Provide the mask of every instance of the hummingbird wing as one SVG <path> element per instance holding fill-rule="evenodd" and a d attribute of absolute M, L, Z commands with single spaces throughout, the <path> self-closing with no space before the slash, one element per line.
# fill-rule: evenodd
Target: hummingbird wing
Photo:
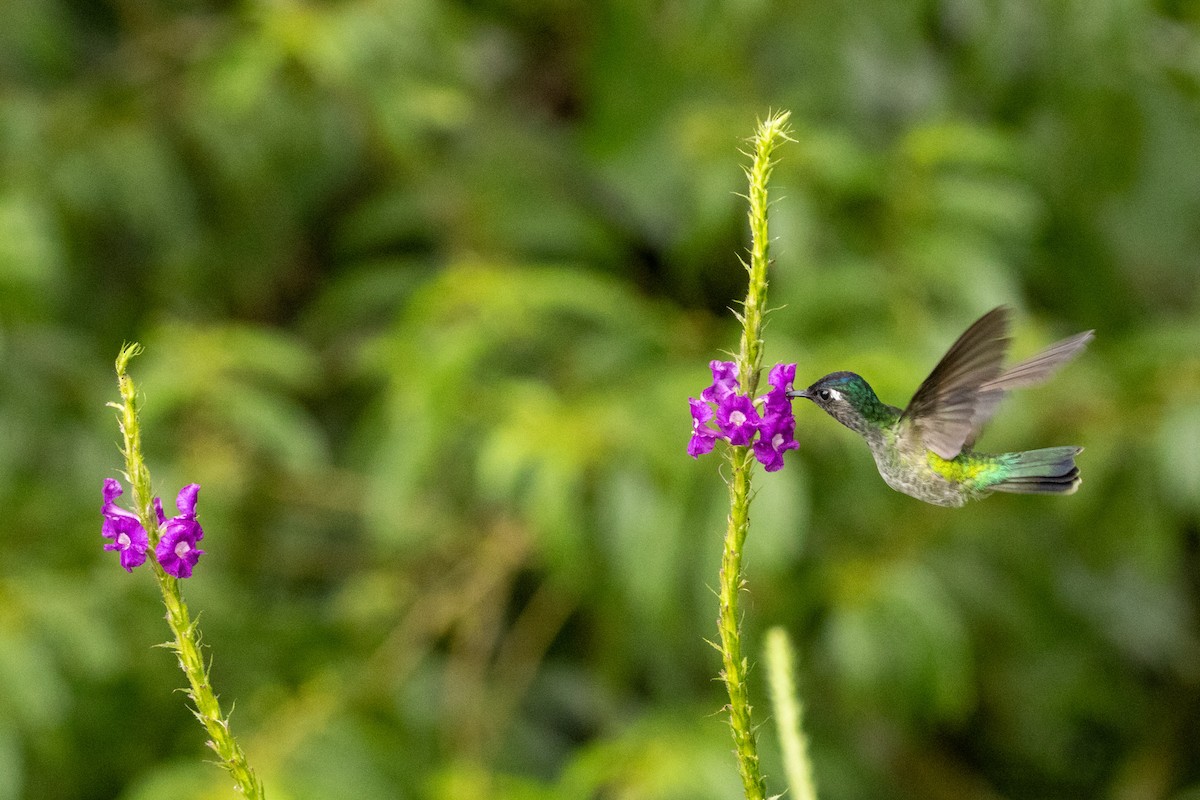
<path fill-rule="evenodd" d="M 902 435 L 915 435 L 925 447 L 947 460 L 955 458 L 974 434 L 977 411 L 981 405 L 981 388 L 1001 378 L 1001 366 L 1008 344 L 1009 309 L 1001 305 L 985 314 L 960 336 L 917 390 L 901 416 Z M 998 399 L 989 406 L 993 411 Z"/>
<path fill-rule="evenodd" d="M 1049 379 L 1060 368 L 1079 354 L 1089 341 L 1094 338 L 1094 331 L 1089 330 L 1052 344 L 1035 355 L 1009 368 L 993 379 L 984 383 L 980 388 L 972 424 L 972 432 L 965 444 L 970 446 L 994 413 L 997 407 L 1009 390 L 1037 385 Z"/>

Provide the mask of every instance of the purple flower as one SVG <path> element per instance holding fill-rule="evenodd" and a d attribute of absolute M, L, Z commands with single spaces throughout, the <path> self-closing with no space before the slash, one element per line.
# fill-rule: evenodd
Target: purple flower
<path fill-rule="evenodd" d="M 694 458 L 709 452 L 714 448 L 715 442 L 719 436 L 718 432 L 709 427 L 707 423 L 713 418 L 714 413 L 707 403 L 689 397 L 689 402 L 693 419 L 693 433 L 687 449 L 688 454 Z"/>
<path fill-rule="evenodd" d="M 760 424 L 760 416 L 749 398 L 741 395 L 731 394 L 719 403 L 717 409 L 717 422 L 721 432 L 730 444 L 738 446 L 749 445 Z"/>
<path fill-rule="evenodd" d="M 702 391 L 701 399 L 707 402 L 718 404 L 731 395 L 735 394 L 739 387 L 739 383 L 736 376 L 736 366 L 733 362 L 713 360 L 710 365 L 714 381 L 711 386 Z"/>
<path fill-rule="evenodd" d="M 763 464 L 767 472 L 777 471 L 783 467 L 783 455 L 785 451 L 798 448 L 800 444 L 794 439 L 795 421 L 789 408 L 787 413 L 770 413 L 765 416 L 759 429 L 760 437 L 753 445 L 754 456 Z"/>
<path fill-rule="evenodd" d="M 128 572 L 145 562 L 148 543 L 148 535 L 136 515 L 116 505 L 114 500 L 124 493 L 117 479 L 107 478 L 103 483 L 102 536 L 114 540 L 102 546 L 105 551 L 118 551 L 120 555 L 120 564 Z"/>
<path fill-rule="evenodd" d="M 772 388 L 778 390 L 785 392 L 790 391 L 794 380 L 797 366 L 796 364 L 776 364 L 771 370 L 768 377 L 768 381 Z"/>
<path fill-rule="evenodd" d="M 164 522 L 165 529 L 155 549 L 155 556 L 165 572 L 177 578 L 186 578 L 191 576 L 193 568 L 204 551 L 196 547 L 197 542 L 203 538 L 204 533 L 196 518 L 195 509 L 200 485 L 190 484 L 181 489 L 177 498 L 177 506 L 180 514 Z"/>
<path fill-rule="evenodd" d="M 791 390 L 796 370 L 796 364 L 777 364 L 771 370 L 768 377 L 768 381 L 772 388 L 766 394 L 764 402 L 764 410 L 769 414 L 785 414 L 791 417 L 791 402 L 786 393 Z"/>
<path fill-rule="evenodd" d="M 751 446 L 755 456 L 769 473 L 782 469 L 784 452 L 800 447 L 794 437 L 795 422 L 788 393 L 792 388 L 796 370 L 796 364 L 776 364 L 767 376 L 771 389 L 756 401 L 738 393 L 739 385 L 736 375 L 736 366 L 733 362 L 713 360 L 710 364 L 714 382 L 701 393 L 701 400 L 689 398 L 694 430 L 686 451 L 694 458 L 713 450 L 716 439 L 723 439 L 736 446 Z M 715 416 L 712 406 L 716 407 L 715 411 L 716 431 L 710 426 Z"/>

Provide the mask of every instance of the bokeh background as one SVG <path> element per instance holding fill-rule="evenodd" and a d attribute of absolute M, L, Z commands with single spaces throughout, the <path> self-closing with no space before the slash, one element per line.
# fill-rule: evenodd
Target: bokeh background
<path fill-rule="evenodd" d="M 901 405 L 959 331 L 994 304 L 1015 306 L 1014 358 L 1081 329 L 1097 329 L 1093 347 L 1048 385 L 1009 400 L 981 444 L 992 450 L 1082 443 L 1083 489 L 1071 498 L 998 496 L 956 511 L 926 506 L 886 489 L 861 443 L 809 404 L 797 405 L 799 450 L 779 474 L 759 474 L 747 559 L 746 634 L 757 663 L 765 627 L 783 624 L 799 645 L 800 686 L 821 799 L 1200 799 L 1200 4 L 1180 1 L 862 0 L 817 3 L 545 0 L 273 2 L 5 0 L 0 18 L 0 799 L 231 797 L 184 699 L 151 575 L 123 573 L 99 537 L 102 479 L 120 474 L 112 362 L 124 340 L 147 346 L 132 368 L 144 394 L 144 434 L 157 491 L 170 502 L 182 484 L 198 480 L 207 554 L 184 589 L 214 660 L 213 679 L 270 797 L 450 800 L 700 800 L 739 797 L 714 650 L 717 567 L 726 506 L 720 458 L 687 459 L 688 398 L 710 382 L 706 363 L 737 344 L 731 306 L 744 295 L 744 141 L 770 109 L 791 109 L 795 143 L 782 148 L 773 188 L 775 245 L 766 362 L 797 361 L 802 385 L 836 368 L 863 372 L 886 400 Z M 761 667 L 752 674 L 765 767 L 774 792 L 784 789 Z"/>

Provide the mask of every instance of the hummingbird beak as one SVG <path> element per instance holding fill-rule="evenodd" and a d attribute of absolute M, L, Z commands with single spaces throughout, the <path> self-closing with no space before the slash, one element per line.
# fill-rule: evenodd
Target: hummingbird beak
<path fill-rule="evenodd" d="M 795 390 L 787 393 L 787 398 L 794 398 L 799 397 L 808 399 L 812 399 L 811 393 L 807 390 Z"/>

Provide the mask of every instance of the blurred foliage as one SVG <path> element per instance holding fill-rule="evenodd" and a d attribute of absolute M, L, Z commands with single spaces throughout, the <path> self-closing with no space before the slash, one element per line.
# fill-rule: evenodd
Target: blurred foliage
<path fill-rule="evenodd" d="M 1082 328 L 1097 328 L 1095 347 L 1050 384 L 1007 402 L 982 445 L 996 450 L 1083 443 L 1084 487 L 1071 499 L 999 496 L 957 511 L 925 506 L 888 490 L 855 437 L 810 407 L 797 407 L 802 449 L 778 475 L 761 475 L 748 551 L 747 636 L 782 623 L 800 644 L 802 691 L 821 798 L 1200 798 L 1200 69 L 1200 6 L 1163 0 L 768 3 L 368 0 L 257 3 L 12 0 L 0 5 L 0 355 L 0 799 L 228 797 L 184 705 L 152 583 L 99 551 L 100 481 L 119 470 L 111 362 L 125 339 L 148 346 L 133 370 L 145 395 L 145 444 L 161 495 L 198 480 L 208 554 L 185 590 L 214 654 L 213 678 L 270 796 L 522 800 L 728 798 L 738 794 L 711 639 L 724 497 L 718 459 L 688 460 L 686 399 L 707 384 L 706 362 L 736 342 L 731 307 L 744 292 L 741 143 L 768 108 L 792 109 L 796 143 L 782 149 L 774 196 L 775 268 L 766 362 L 799 361 L 800 382 L 846 367 L 866 374 L 885 399 L 901 405 L 952 339 L 983 310 L 1003 302 L 1019 308 L 1015 357 Z M 772 732 L 761 729 L 770 784 L 783 788 Z M 766 690 L 755 672 L 759 722 L 767 720 Z"/>

